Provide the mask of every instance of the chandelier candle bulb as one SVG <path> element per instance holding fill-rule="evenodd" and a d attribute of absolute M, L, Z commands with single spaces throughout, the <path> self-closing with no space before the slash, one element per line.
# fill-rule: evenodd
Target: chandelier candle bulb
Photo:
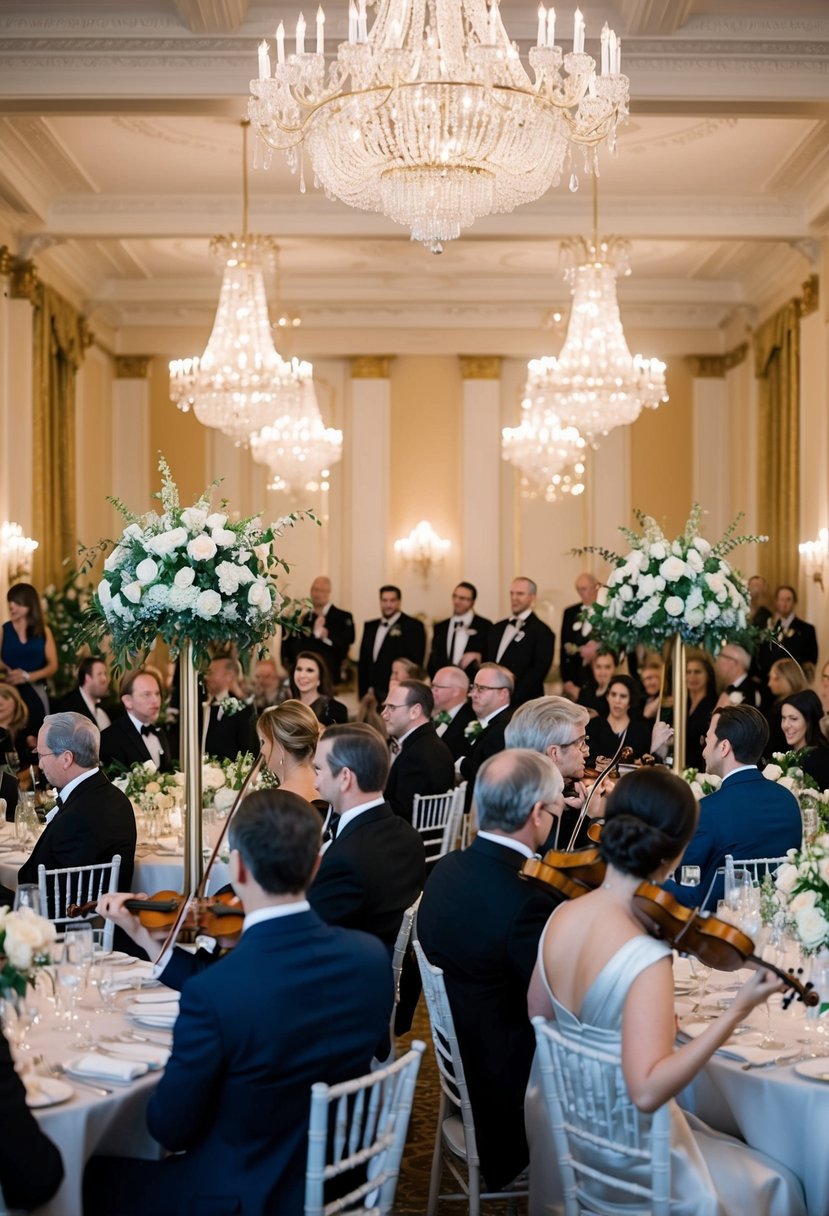
<path fill-rule="evenodd" d="M 285 34 L 283 22 L 280 21 L 276 31 L 277 53 L 278 65 L 284 65 L 285 61 L 284 48 L 284 42 Z"/>
<path fill-rule="evenodd" d="M 301 12 L 296 23 L 296 53 L 298 56 L 305 54 L 305 48 L 304 44 L 306 25 L 303 14 Z"/>
<path fill-rule="evenodd" d="M 324 12 L 321 6 L 317 9 L 316 20 L 316 53 L 319 55 L 324 55 L 324 27 L 325 19 Z"/>
<path fill-rule="evenodd" d="M 555 45 L 555 31 L 556 15 L 555 8 L 551 6 L 547 14 L 546 46 L 552 49 Z"/>
<path fill-rule="evenodd" d="M 348 44 L 354 44 L 357 39 L 357 24 L 358 18 L 355 0 L 350 0 L 349 7 L 349 23 Z"/>
<path fill-rule="evenodd" d="M 583 17 L 581 11 L 577 8 L 574 15 L 573 53 L 579 54 L 584 52 L 585 38 L 585 26 Z"/>
<path fill-rule="evenodd" d="M 358 19 L 358 38 L 360 42 L 364 44 L 368 41 L 367 27 L 366 0 L 359 0 Z"/>
<path fill-rule="evenodd" d="M 269 78 L 271 74 L 270 62 L 269 58 L 267 41 L 263 40 L 259 45 L 258 51 L 259 57 L 259 76 L 260 80 L 265 80 Z"/>
<path fill-rule="evenodd" d="M 546 46 L 546 23 L 547 19 L 546 10 L 543 4 L 539 4 L 538 11 L 538 19 L 537 46 L 540 48 Z"/>
<path fill-rule="evenodd" d="M 609 50 L 610 32 L 608 24 L 606 22 L 602 28 L 601 37 L 601 75 L 606 75 L 610 72 Z"/>

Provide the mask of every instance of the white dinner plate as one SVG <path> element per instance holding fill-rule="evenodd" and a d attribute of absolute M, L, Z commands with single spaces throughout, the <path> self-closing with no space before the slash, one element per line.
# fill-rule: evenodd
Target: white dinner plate
<path fill-rule="evenodd" d="M 39 1109 L 54 1106 L 68 1101 L 74 1094 L 74 1089 L 70 1084 L 57 1078 L 39 1076 L 36 1081 L 36 1088 L 33 1093 L 27 1090 L 26 1101 L 28 1107 L 32 1109 Z"/>
<path fill-rule="evenodd" d="M 107 952 L 97 947 L 94 952 L 94 961 L 97 963 L 107 963 L 113 966 L 128 966 L 143 961 L 135 957 L 120 951 L 113 951 Z"/>
<path fill-rule="evenodd" d="M 809 1079 L 821 1081 L 825 1082 L 829 1082 L 829 1058 L 822 1058 L 806 1059 L 795 1064 L 795 1071 L 800 1075 Z"/>

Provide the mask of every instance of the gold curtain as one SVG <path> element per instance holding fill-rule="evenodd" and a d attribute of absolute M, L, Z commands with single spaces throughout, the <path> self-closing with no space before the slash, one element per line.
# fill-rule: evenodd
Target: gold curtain
<path fill-rule="evenodd" d="M 34 535 L 40 543 L 34 555 L 34 581 L 40 590 L 51 582 L 60 583 L 65 575 L 64 560 L 77 555 L 75 466 L 76 456 L 75 431 L 75 379 L 88 343 L 88 335 L 83 318 L 63 297 L 47 286 L 38 284 L 34 297 L 33 338 L 34 358 L 33 465 L 34 470 L 33 503 Z"/>
<path fill-rule="evenodd" d="M 770 584 L 788 583 L 796 587 L 798 578 L 799 506 L 799 411 L 800 395 L 799 356 L 800 300 L 793 299 L 760 327 L 754 336 L 755 373 L 759 380 L 758 486 L 759 490 L 758 513 L 759 530 L 771 539 L 759 549 L 760 571 Z"/>

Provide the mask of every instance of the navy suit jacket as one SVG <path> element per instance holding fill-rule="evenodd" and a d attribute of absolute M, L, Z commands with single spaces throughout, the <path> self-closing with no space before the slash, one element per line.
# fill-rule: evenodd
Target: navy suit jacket
<path fill-rule="evenodd" d="M 117 765 L 127 771 L 135 761 L 142 763 L 152 758 L 142 735 L 134 726 L 128 714 L 124 713 L 101 733 L 100 760 L 103 767 Z M 161 746 L 161 756 L 160 771 L 165 772 L 172 771 L 174 766 L 171 748 L 166 734 L 163 728 L 159 728 L 158 735 Z"/>
<path fill-rule="evenodd" d="M 704 899 L 712 883 L 713 887 L 704 907 L 712 911 L 723 896 L 724 879 L 715 872 L 724 865 L 725 856 L 730 853 L 735 860 L 783 856 L 791 847 L 800 848 L 802 825 L 798 802 L 788 790 L 764 777 L 756 767 L 735 772 L 727 778 L 719 790 L 701 799 L 698 828 L 679 865 L 699 865 L 701 873 L 700 886 L 684 886 L 675 881 L 667 881 L 663 886 L 686 906 L 695 907 Z"/>
<path fill-rule="evenodd" d="M 435 864 L 424 891 L 417 918 L 417 936 L 429 961 L 443 969 L 469 1088 L 483 1173 L 489 1188 L 501 1188 L 528 1164 L 528 1152 L 524 1129 L 523 1102 L 535 1045 L 527 1010 L 527 990 L 535 963 L 540 934 L 558 899 L 555 892 L 541 892 L 518 876 L 524 858 L 519 852 L 478 836 L 467 850 L 451 852 Z"/>
<path fill-rule="evenodd" d="M 494 624 L 488 633 L 485 657 L 486 661 L 497 661 L 511 671 L 515 678 L 515 686 L 512 697 L 512 705 L 516 708 L 527 701 L 544 695 L 544 680 L 552 664 L 555 646 L 555 633 L 533 613 L 522 622 L 519 632 L 507 647 L 500 659 L 496 659 L 500 642 L 509 621 L 505 619 Z"/>
<path fill-rule="evenodd" d="M 311 1084 L 319 1080 L 334 1083 L 366 1073 L 376 1046 L 387 1029 L 394 997 L 388 951 L 367 935 L 331 927 L 310 910 L 263 922 L 244 931 L 239 945 L 215 964 L 192 976 L 183 988 L 170 1059 L 146 1112 L 150 1133 L 166 1148 L 184 1155 L 169 1158 L 158 1166 L 164 1182 L 164 1213 L 241 1213 L 245 1216 L 302 1216 Z"/>
<path fill-rule="evenodd" d="M 402 744 L 400 752 L 391 767 L 385 793 L 388 802 L 396 813 L 411 823 L 413 810 L 414 796 L 440 794 L 452 789 L 455 784 L 454 760 L 448 747 L 436 736 L 434 727 L 429 721 L 413 731 Z"/>

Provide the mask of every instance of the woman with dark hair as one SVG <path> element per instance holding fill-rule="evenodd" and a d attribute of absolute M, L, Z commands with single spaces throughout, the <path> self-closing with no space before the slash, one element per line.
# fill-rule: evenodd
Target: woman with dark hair
<path fill-rule="evenodd" d="M 829 788 L 829 748 L 821 732 L 820 723 L 823 716 L 823 708 L 819 697 L 812 689 L 805 689 L 783 698 L 780 707 L 782 732 L 787 750 L 796 751 L 808 749 L 801 762 L 802 770 L 816 781 L 821 790 Z"/>
<path fill-rule="evenodd" d="M 556 1027 L 564 1036 L 621 1058 L 621 1072 L 631 1101 L 646 1115 L 669 1102 L 671 1117 L 671 1215 L 680 1216 L 803 1216 L 805 1209 L 798 1182 L 782 1166 L 683 1113 L 673 1100 L 754 1008 L 783 986 L 775 976 L 761 967 L 738 992 L 733 1002 L 697 1037 L 677 1048 L 671 946 L 647 934 L 634 909 L 633 895 L 641 881 L 661 882 L 676 868 L 697 824 L 698 807 L 687 783 L 665 769 L 643 768 L 623 777 L 608 798 L 600 849 L 607 866 L 603 884 L 579 899 L 558 906 L 544 930 L 528 998 L 530 1016 L 555 1017 Z M 555 1154 L 550 1147 L 550 1130 L 531 1078 L 527 1101 L 531 1151 L 531 1214 L 545 1211 L 557 1188 L 554 1176 L 543 1176 Z M 595 1146 L 589 1162 L 632 1183 L 645 1181 L 648 1165 L 639 1167 Z M 621 1193 L 600 1183 L 598 1194 L 609 1204 L 622 1202 Z"/>
<path fill-rule="evenodd" d="M 782 708 L 784 699 L 792 695 L 801 693 L 809 686 L 804 673 L 797 661 L 785 656 L 771 664 L 767 680 L 767 684 L 775 699 L 766 712 L 770 735 L 768 746 L 769 753 L 788 750 L 788 746 L 781 725 Z"/>
<path fill-rule="evenodd" d="M 56 644 L 51 631 L 45 622 L 38 593 L 31 584 L 20 582 L 11 586 L 7 593 L 10 620 L 3 624 L 0 660 L 5 670 L 5 679 L 17 688 L 27 707 L 28 717 L 24 730 L 26 743 L 31 752 L 35 747 L 37 734 L 50 707 L 45 681 L 57 671 L 58 661 Z M 28 765 L 29 757 L 21 756 L 21 762 Z"/>
<path fill-rule="evenodd" d="M 709 727 L 711 715 L 716 704 L 717 694 L 715 670 L 710 658 L 704 651 L 690 650 L 686 652 L 686 678 L 687 700 L 685 766 L 704 770 L 702 752 L 704 739 Z"/>
<path fill-rule="evenodd" d="M 595 768 L 598 757 L 610 758 L 615 755 L 624 734 L 624 746 L 632 749 L 632 760 L 637 760 L 644 754 L 664 749 L 672 733 L 670 726 L 663 722 L 652 723 L 640 717 L 641 695 L 639 685 L 629 676 L 621 674 L 612 677 L 607 687 L 608 718 L 598 716 L 591 719 L 587 727 L 587 735 L 590 746 L 590 764 Z"/>
<path fill-rule="evenodd" d="M 598 715 L 606 718 L 608 711 L 607 692 L 610 680 L 618 665 L 617 655 L 606 647 L 600 647 L 591 662 L 591 675 L 581 687 L 577 702 L 589 711 L 591 719 Z"/>
<path fill-rule="evenodd" d="M 304 651 L 299 653 L 290 681 L 291 692 L 292 696 L 311 708 L 321 724 L 325 726 L 336 723 L 345 723 L 348 718 L 347 706 L 334 698 L 330 674 L 327 665 L 321 657 L 314 652 Z"/>

